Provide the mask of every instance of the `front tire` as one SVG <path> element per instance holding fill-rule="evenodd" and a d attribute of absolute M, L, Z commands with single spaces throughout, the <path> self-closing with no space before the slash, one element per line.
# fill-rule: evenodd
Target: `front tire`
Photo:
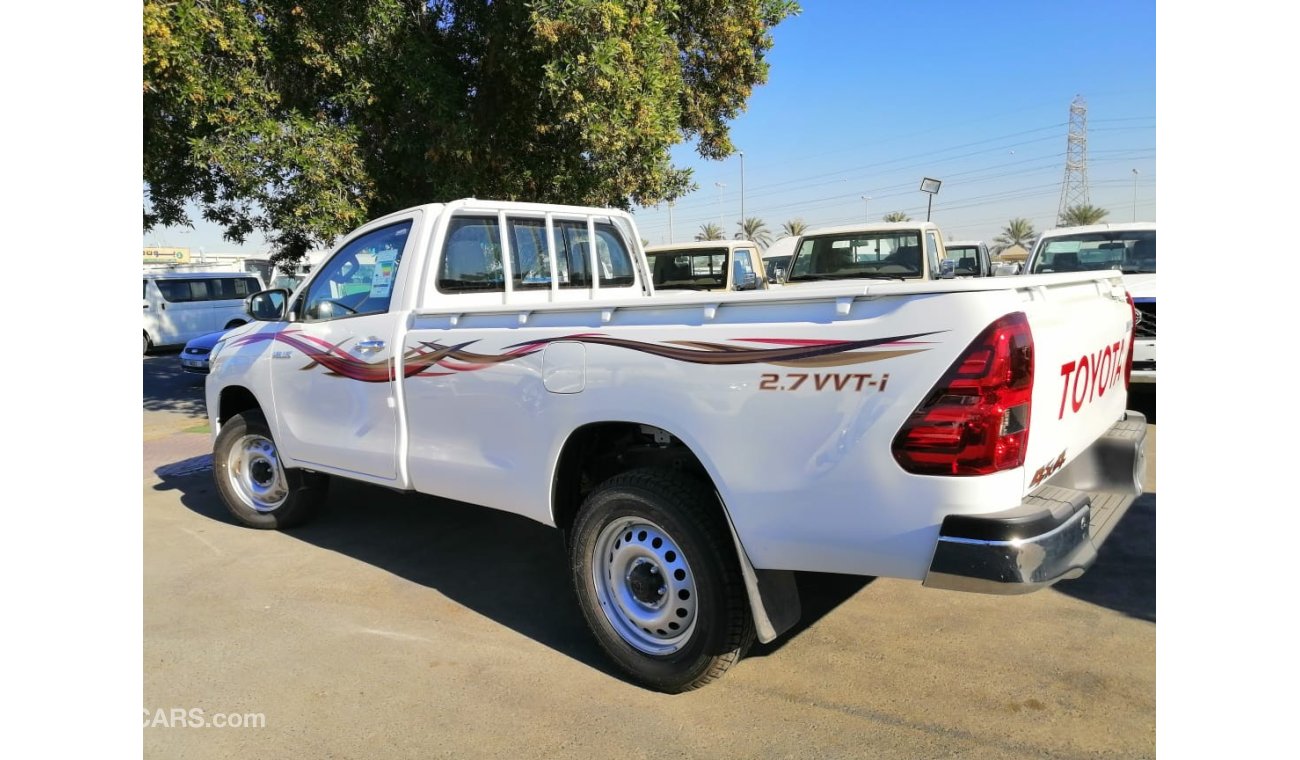
<path fill-rule="evenodd" d="M 711 489 L 681 474 L 651 469 L 628 472 L 606 481 L 587 497 L 575 522 L 570 545 L 572 578 L 583 614 L 603 649 L 635 681 L 662 692 L 675 693 L 696 689 L 716 679 L 741 658 L 754 639 L 754 631 L 733 542 Z"/>
<path fill-rule="evenodd" d="M 262 529 L 281 529 L 300 524 L 309 519 L 324 499 L 328 483 L 326 476 L 284 467 L 264 416 L 259 411 L 250 410 L 233 416 L 222 426 L 215 443 L 213 469 L 217 487 L 227 508 L 236 519 L 247 526 Z"/>

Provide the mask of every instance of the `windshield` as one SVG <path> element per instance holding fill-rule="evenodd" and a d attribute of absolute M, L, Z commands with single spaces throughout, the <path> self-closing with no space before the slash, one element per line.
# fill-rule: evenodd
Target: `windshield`
<path fill-rule="evenodd" d="M 980 272 L 979 250 L 977 246 L 954 245 L 948 244 L 946 248 L 947 259 L 955 262 L 955 275 L 960 276 L 978 276 Z"/>
<path fill-rule="evenodd" d="M 871 232 L 854 232 L 824 235 L 804 238 L 794 256 L 787 282 L 849 278 L 877 278 L 892 279 L 921 277 L 922 270 L 920 231 L 915 229 Z"/>
<path fill-rule="evenodd" d="M 647 259 L 650 266 L 654 286 L 659 289 L 678 289 L 701 290 L 726 289 L 727 283 L 728 249 L 720 247 L 716 248 L 647 252 Z"/>
<path fill-rule="evenodd" d="M 777 282 L 783 277 L 791 258 L 790 254 L 763 259 L 768 280 L 772 282 Z"/>
<path fill-rule="evenodd" d="M 1114 269 L 1130 274 L 1156 273 L 1156 234 L 1154 230 L 1136 231 L 1106 231 L 1047 238 L 1039 245 L 1030 273 L 1043 273 Z"/>

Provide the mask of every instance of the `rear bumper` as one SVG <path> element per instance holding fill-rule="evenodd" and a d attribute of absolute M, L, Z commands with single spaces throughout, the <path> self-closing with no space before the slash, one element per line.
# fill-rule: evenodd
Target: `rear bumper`
<path fill-rule="evenodd" d="M 1064 579 L 1079 577 L 1095 560 L 1099 548 L 1142 490 L 1141 483 L 1145 467 L 1146 419 L 1141 413 L 1129 411 L 1109 431 L 1047 482 L 1027 496 L 1017 508 L 990 515 L 949 515 L 943 522 L 933 558 L 923 584 L 929 587 L 994 594 L 1021 594 L 1044 588 Z"/>

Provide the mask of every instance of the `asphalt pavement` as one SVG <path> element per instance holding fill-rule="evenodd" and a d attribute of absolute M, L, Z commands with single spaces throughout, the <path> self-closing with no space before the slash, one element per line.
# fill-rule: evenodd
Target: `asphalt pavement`
<path fill-rule="evenodd" d="M 567 580 L 565 555 L 558 532 L 516 516 L 455 502 L 335 482 L 323 514 L 306 526 L 287 532 L 260 532 L 235 525 L 214 492 L 203 413 L 202 378 L 180 373 L 174 353 L 144 359 L 145 470 L 143 474 L 145 714 L 144 752 L 150 757 L 616 757 L 1139 758 L 1155 756 L 1155 394 L 1135 394 L 1131 405 L 1149 415 L 1147 492 L 1129 511 L 1086 576 L 1025 597 L 995 597 L 925 589 L 917 582 L 800 573 L 805 616 L 793 633 L 750 654 L 714 685 L 677 697 L 654 693 L 625 682 L 611 669 L 585 626 Z M 254 727 L 197 727 L 220 715 Z"/>

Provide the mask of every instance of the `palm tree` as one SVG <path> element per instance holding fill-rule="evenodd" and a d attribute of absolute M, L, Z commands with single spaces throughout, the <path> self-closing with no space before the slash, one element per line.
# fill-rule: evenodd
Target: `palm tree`
<path fill-rule="evenodd" d="M 796 237 L 803 234 L 808 228 L 807 224 L 801 219 L 795 218 L 783 224 L 780 237 L 785 237 L 787 236 Z"/>
<path fill-rule="evenodd" d="M 760 249 L 766 248 L 771 243 L 771 236 L 765 224 L 760 218 L 750 217 L 737 224 L 740 229 L 735 238 L 739 240 L 749 240 L 758 245 Z"/>
<path fill-rule="evenodd" d="M 1108 215 L 1108 211 L 1088 204 L 1079 204 L 1068 208 L 1058 221 L 1061 226 L 1080 226 L 1098 224 Z"/>
<path fill-rule="evenodd" d="M 901 211 L 896 211 L 886 214 L 883 218 L 883 222 L 900 222 L 911 221 L 909 216 L 905 213 Z"/>
<path fill-rule="evenodd" d="M 1028 250 L 1031 242 L 1037 235 L 1032 223 L 1024 218 L 1012 218 L 1000 235 L 993 240 L 1002 248 L 1007 248 L 1018 245 Z"/>
<path fill-rule="evenodd" d="M 701 226 L 700 230 L 695 237 L 695 241 L 724 240 L 725 236 L 722 229 L 717 224 L 709 223 Z"/>

